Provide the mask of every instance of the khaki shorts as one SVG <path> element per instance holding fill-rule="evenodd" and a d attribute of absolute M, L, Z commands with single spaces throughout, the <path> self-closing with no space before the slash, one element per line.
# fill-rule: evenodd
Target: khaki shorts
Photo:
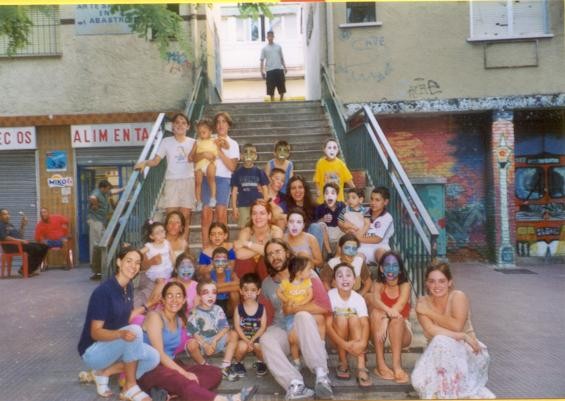
<path fill-rule="evenodd" d="M 238 207 L 239 216 L 238 219 L 238 224 L 240 228 L 242 228 L 246 226 L 250 219 L 250 207 Z"/>
<path fill-rule="evenodd" d="M 190 209 L 194 208 L 195 202 L 195 183 L 194 178 L 185 179 L 167 180 L 166 179 L 163 194 L 159 203 L 159 206 L 163 208 L 186 208 Z"/>

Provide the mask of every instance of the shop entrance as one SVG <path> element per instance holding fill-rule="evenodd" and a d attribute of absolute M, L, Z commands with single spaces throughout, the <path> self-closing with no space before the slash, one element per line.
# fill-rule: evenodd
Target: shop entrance
<path fill-rule="evenodd" d="M 89 241 L 89 229 L 87 224 L 88 206 L 88 198 L 101 180 L 106 179 L 116 188 L 121 188 L 126 184 L 133 169 L 132 164 L 126 165 L 103 165 L 91 166 L 93 165 L 83 166 L 79 165 L 77 174 L 78 178 L 78 230 L 79 262 L 86 263 L 90 262 Z M 119 199 L 119 195 L 114 195 L 109 198 L 113 210 Z"/>

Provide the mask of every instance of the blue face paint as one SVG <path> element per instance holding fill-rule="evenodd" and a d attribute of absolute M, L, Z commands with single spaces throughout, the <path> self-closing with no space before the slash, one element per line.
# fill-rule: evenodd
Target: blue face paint
<path fill-rule="evenodd" d="M 397 278 L 400 272 L 400 268 L 398 260 L 393 256 L 389 256 L 384 260 L 383 265 L 383 270 L 385 277 L 389 280 L 393 280 Z"/>
<path fill-rule="evenodd" d="M 181 263 L 177 270 L 178 270 L 178 276 L 181 280 L 185 280 L 185 281 L 189 280 L 194 276 L 195 270 L 194 266 L 191 261 L 187 260 L 186 260 L 182 262 Z"/>
<path fill-rule="evenodd" d="M 353 245 L 349 245 L 345 244 L 342 248 L 344 255 L 351 257 L 355 256 L 357 253 L 358 249 L 359 248 Z"/>
<path fill-rule="evenodd" d="M 213 262 L 214 266 L 221 267 L 226 267 L 228 264 L 228 260 L 224 258 L 217 258 L 219 259 L 214 259 Z"/>

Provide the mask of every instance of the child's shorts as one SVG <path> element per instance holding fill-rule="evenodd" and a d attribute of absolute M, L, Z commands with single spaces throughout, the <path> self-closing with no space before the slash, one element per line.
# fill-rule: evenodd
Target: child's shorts
<path fill-rule="evenodd" d="M 227 333 L 217 342 L 215 352 L 213 355 L 216 355 L 221 353 L 225 350 L 227 343 L 228 333 Z M 200 351 L 203 356 L 207 356 L 205 350 L 203 346 L 200 346 Z M 210 339 L 205 339 L 208 340 Z"/>
<path fill-rule="evenodd" d="M 364 254 L 366 259 L 366 263 L 377 263 L 379 262 L 375 260 L 375 252 L 379 249 L 383 249 L 385 252 L 390 250 L 391 249 L 389 245 L 380 243 L 378 244 L 363 244 L 359 247 L 358 252 Z"/>
<path fill-rule="evenodd" d="M 292 330 L 294 322 L 294 315 L 286 315 L 285 318 L 285 323 L 286 331 L 289 332 Z"/>
<path fill-rule="evenodd" d="M 249 222 L 250 218 L 250 207 L 246 207 L 242 206 L 243 207 L 238 207 L 239 216 L 238 219 L 238 223 L 239 227 L 245 227 L 248 222 Z"/>
<path fill-rule="evenodd" d="M 195 164 L 194 168 L 195 172 L 197 171 L 201 171 L 205 176 L 206 172 L 206 171 L 210 163 L 210 160 L 206 159 L 202 159 Z"/>

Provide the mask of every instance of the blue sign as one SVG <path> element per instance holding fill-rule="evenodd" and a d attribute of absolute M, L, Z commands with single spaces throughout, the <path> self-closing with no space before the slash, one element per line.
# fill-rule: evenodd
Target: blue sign
<path fill-rule="evenodd" d="M 62 171 L 66 171 L 68 162 L 67 161 L 67 151 L 50 151 L 46 153 L 46 171 L 51 172 Z"/>

